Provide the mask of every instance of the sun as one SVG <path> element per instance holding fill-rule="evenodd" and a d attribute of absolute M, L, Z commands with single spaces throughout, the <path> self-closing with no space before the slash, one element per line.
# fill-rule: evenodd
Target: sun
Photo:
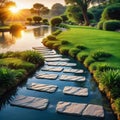
<path fill-rule="evenodd" d="M 19 12 L 20 9 L 16 7 L 12 7 L 11 6 L 10 11 L 15 14 Z"/>

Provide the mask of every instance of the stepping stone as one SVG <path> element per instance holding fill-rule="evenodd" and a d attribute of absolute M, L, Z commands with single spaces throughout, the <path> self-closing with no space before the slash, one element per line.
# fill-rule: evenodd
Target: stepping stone
<path fill-rule="evenodd" d="M 75 103 L 69 102 L 65 102 L 62 101 L 58 102 L 56 109 L 57 112 L 62 113 L 73 115 L 83 116 L 87 116 L 98 117 L 103 118 L 104 116 L 104 111 L 102 106 L 98 105 L 86 104 Z"/>
<path fill-rule="evenodd" d="M 39 46 L 41 47 L 32 47 L 32 49 L 37 50 L 51 50 L 49 49 L 46 47 Z"/>
<path fill-rule="evenodd" d="M 72 63 L 62 62 L 47 62 L 46 64 L 50 66 L 67 66 L 65 67 L 70 66 L 68 67 L 72 66 L 76 66 L 76 63 Z"/>
<path fill-rule="evenodd" d="M 45 61 L 49 62 L 56 61 L 69 61 L 69 59 L 67 58 L 49 58 L 45 59 Z"/>
<path fill-rule="evenodd" d="M 45 71 L 58 72 L 60 72 L 64 69 L 60 67 L 45 67 L 40 70 Z"/>
<path fill-rule="evenodd" d="M 81 73 L 85 72 L 81 69 L 77 69 L 67 68 L 69 69 L 64 69 L 63 72 L 68 73 Z"/>
<path fill-rule="evenodd" d="M 52 85 L 42 84 L 32 83 L 28 85 L 27 84 L 27 89 L 39 91 L 46 92 L 50 92 L 51 93 L 56 91 L 57 87 L 56 85 Z"/>
<path fill-rule="evenodd" d="M 88 96 L 88 89 L 86 88 L 77 87 L 65 86 L 63 92 L 65 94 L 73 95 L 82 96 Z"/>
<path fill-rule="evenodd" d="M 44 58 L 51 58 L 62 57 L 62 55 L 58 54 L 54 55 L 45 55 Z"/>
<path fill-rule="evenodd" d="M 23 107 L 36 109 L 41 110 L 43 110 L 47 108 L 48 103 L 48 99 L 40 98 L 31 97 L 27 96 L 19 95 L 21 96 L 17 96 L 14 100 L 10 102 L 11 105 Z"/>
<path fill-rule="evenodd" d="M 81 76 L 74 76 L 62 75 L 60 78 L 60 80 L 67 81 L 77 81 L 81 82 L 86 80 L 85 77 Z"/>
<path fill-rule="evenodd" d="M 50 79 L 54 80 L 59 76 L 55 74 L 50 74 L 46 73 L 44 74 L 38 74 L 36 77 L 36 78 L 41 79 Z"/>

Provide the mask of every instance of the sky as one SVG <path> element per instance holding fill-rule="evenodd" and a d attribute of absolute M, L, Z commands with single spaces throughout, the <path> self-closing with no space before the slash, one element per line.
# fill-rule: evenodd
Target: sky
<path fill-rule="evenodd" d="M 18 8 L 32 8 L 32 7 L 34 3 L 38 3 L 45 4 L 43 5 L 49 8 L 51 8 L 53 4 L 57 3 L 61 3 L 61 4 L 65 5 L 65 4 L 64 0 L 11 0 L 14 1 L 16 3 Z"/>

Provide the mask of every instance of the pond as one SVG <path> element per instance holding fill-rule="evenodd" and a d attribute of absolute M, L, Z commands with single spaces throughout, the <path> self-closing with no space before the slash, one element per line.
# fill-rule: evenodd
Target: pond
<path fill-rule="evenodd" d="M 100 93 L 96 84 L 92 78 L 92 77 L 88 71 L 82 64 L 71 58 L 69 58 L 71 63 L 75 63 L 78 65 L 70 68 L 83 69 L 85 72 L 79 75 L 85 76 L 86 78 L 86 82 L 76 82 L 60 81 L 58 77 L 56 80 L 36 79 L 35 75 L 39 73 L 44 73 L 40 68 L 32 75 L 25 81 L 5 95 L 0 98 L 0 120 L 51 120 L 99 120 L 98 118 L 86 117 L 76 116 L 61 114 L 56 112 L 56 106 L 59 101 L 75 102 L 80 103 L 85 103 L 101 105 L 104 107 L 105 112 L 105 116 L 104 120 L 116 120 L 116 118 L 113 113 L 110 107 L 110 105 L 108 101 L 105 96 Z M 29 29 L 22 32 L 20 36 L 18 38 L 14 36 L 12 36 L 8 33 L 3 34 L 5 35 L 0 34 L 0 45 L 0 52 L 12 51 L 25 50 L 32 49 L 32 47 L 41 46 L 42 46 L 42 42 L 41 44 L 42 38 L 43 38 L 50 33 L 50 28 L 44 27 L 36 28 L 32 29 L 30 26 Z M 47 109 L 42 111 L 38 110 L 31 109 L 18 107 L 12 106 L 10 105 L 10 101 L 14 99 L 15 95 L 16 97 L 17 95 L 21 95 L 45 98 L 49 100 L 49 104 Z M 62 90 L 65 86 L 69 86 L 84 87 L 88 88 L 90 94 L 86 97 L 82 97 L 67 95 L 63 94 Z M 40 92 L 31 90 L 27 90 L 26 85 L 31 83 L 37 83 L 46 84 L 57 85 L 58 87 L 57 91 L 53 93 Z M 59 75 L 59 76 L 63 74 L 62 70 L 61 72 L 48 72 L 46 73 L 51 73 Z M 66 74 L 69 75 L 77 75 L 79 74 L 68 73 Z M 62 58 L 66 58 L 66 56 L 62 56 Z M 69 68 L 64 66 L 63 68 Z M 44 67 L 47 66 L 45 63 Z M 1 39 L 1 38 L 5 38 L 3 39 Z"/>

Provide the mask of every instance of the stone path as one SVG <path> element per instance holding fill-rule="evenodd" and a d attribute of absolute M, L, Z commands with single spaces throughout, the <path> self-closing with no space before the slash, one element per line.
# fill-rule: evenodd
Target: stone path
<path fill-rule="evenodd" d="M 48 103 L 48 99 L 40 98 L 26 96 L 20 95 L 22 96 L 16 96 L 16 97 L 11 103 L 11 105 L 23 107 L 36 109 L 41 110 L 45 109 L 46 108 L 47 108 Z"/>
<path fill-rule="evenodd" d="M 27 85 L 27 89 L 33 90 L 46 92 L 50 92 L 51 93 L 56 91 L 57 87 L 56 85 L 52 85 L 42 84 L 32 83 Z"/>
<path fill-rule="evenodd" d="M 102 117 L 103 119 L 104 115 L 104 111 L 102 106 L 90 104 L 85 104 L 81 103 L 83 104 L 78 103 L 66 102 L 61 101 L 59 102 L 58 103 L 56 109 L 57 112 L 68 114 L 75 115 L 89 116 L 96 117 Z"/>
<path fill-rule="evenodd" d="M 85 71 L 82 69 L 74 69 L 71 67 L 76 67 L 77 64 L 75 63 L 70 63 L 68 58 L 62 58 L 62 55 L 56 53 L 56 51 L 48 49 L 49 48 L 43 47 L 33 47 L 34 50 L 37 51 L 43 55 L 45 59 L 45 65 L 42 69 L 41 67 L 41 72 L 35 76 L 38 79 L 57 80 L 60 82 L 68 81 L 69 82 L 76 82 L 76 81 L 81 83 L 86 81 L 86 77 L 79 75 Z M 60 113 L 64 113 L 67 114 L 85 116 L 100 117 L 104 117 L 104 111 L 102 106 L 90 104 L 82 103 L 75 103 L 70 101 L 68 102 L 62 101 L 58 101 L 58 103 L 56 106 L 56 111 Z M 11 100 L 11 105 L 36 109 L 42 110 L 46 108 L 47 108 L 49 100 L 44 98 L 39 98 L 21 95 L 22 96 L 16 96 L 16 97 L 12 102 Z M 86 97 L 89 95 L 88 88 L 71 86 L 64 86 L 62 94 L 63 93 L 65 96 L 66 94 L 71 95 L 76 95 L 71 97 L 74 97 L 79 96 L 84 97 L 82 96 Z M 56 91 L 56 89 L 60 87 L 58 83 L 58 85 L 54 85 L 37 83 L 31 83 L 26 86 L 27 88 L 28 89 L 37 91 L 41 92 L 45 92 L 52 93 Z M 49 73 L 51 72 L 58 72 L 56 73 Z M 72 73 L 72 75 L 68 75 L 70 74 L 68 73 Z M 73 75 L 75 73 L 77 73 L 77 75 Z M 54 97 L 53 99 L 55 99 Z"/>

